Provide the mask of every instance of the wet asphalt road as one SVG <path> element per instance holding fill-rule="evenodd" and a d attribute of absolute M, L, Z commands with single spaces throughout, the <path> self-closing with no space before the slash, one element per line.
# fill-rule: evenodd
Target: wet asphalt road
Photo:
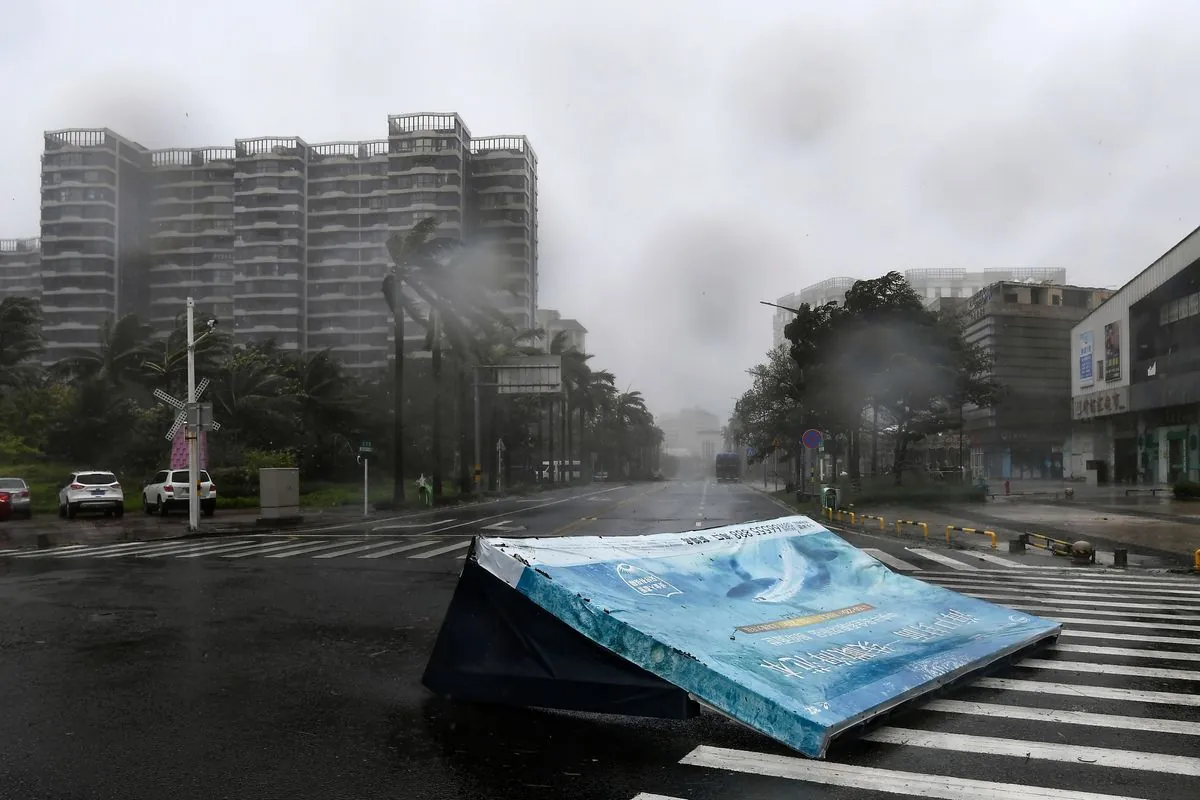
<path fill-rule="evenodd" d="M 749 487 L 697 481 L 591 487 L 395 520 L 346 523 L 289 535 L 233 537 L 225 540 L 86 547 L 0 558 L 0 798 L 520 798 L 614 799 L 829 798 L 836 800 L 922 797 L 1018 800 L 1041 786 L 1040 800 L 1082 800 L 1086 797 L 1192 800 L 1200 783 L 1200 582 L 1188 577 L 1056 570 L 1028 560 L 1008 563 L 865 536 L 846 537 L 898 571 L 1017 608 L 1061 619 L 1067 627 L 1058 650 L 928 708 L 895 718 L 867 740 L 841 746 L 824 762 L 805 761 L 763 737 L 715 715 L 674 722 L 460 705 L 433 698 L 418 682 L 466 552 L 458 543 L 477 533 L 522 535 L 616 535 L 687 529 L 784 515 L 784 511 Z"/>

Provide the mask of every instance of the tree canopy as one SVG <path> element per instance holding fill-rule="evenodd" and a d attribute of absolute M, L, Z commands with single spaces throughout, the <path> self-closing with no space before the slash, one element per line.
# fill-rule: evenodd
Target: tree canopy
<path fill-rule="evenodd" d="M 899 272 L 890 272 L 879 278 L 855 282 L 843 304 L 801 305 L 783 332 L 789 344 L 769 352 L 766 361 L 750 371 L 754 382 L 738 401 L 729 426 L 740 443 L 752 446 L 758 459 L 777 452 L 788 457 L 798 450 L 802 431 L 812 427 L 825 433 L 828 450 L 835 459 L 847 459 L 851 477 L 858 479 L 864 434 L 873 438 L 883 429 L 892 449 L 890 471 L 900 483 L 911 445 L 932 434 L 959 428 L 963 407 L 992 405 L 1000 389 L 988 376 L 988 357 L 979 347 L 966 342 L 956 316 L 930 311 Z"/>

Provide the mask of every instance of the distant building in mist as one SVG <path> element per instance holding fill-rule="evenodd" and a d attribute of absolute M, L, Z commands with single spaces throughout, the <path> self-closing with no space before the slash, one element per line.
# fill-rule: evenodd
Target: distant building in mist
<path fill-rule="evenodd" d="M 555 339 L 561 336 L 563 349 L 574 349 L 582 353 L 586 353 L 586 328 L 576 319 L 562 317 L 559 311 L 552 309 L 537 309 L 536 314 L 536 326 L 545 332 L 539 344 L 547 350 L 551 348 Z"/>
<path fill-rule="evenodd" d="M 41 269 L 41 251 L 39 238 L 27 239 L 0 239 L 0 300 L 9 297 L 21 297 L 40 299 L 42 290 Z"/>
<path fill-rule="evenodd" d="M 353 370 L 370 370 L 387 365 L 392 327 L 380 286 L 391 264 L 385 242 L 428 216 L 438 219 L 437 235 L 492 243 L 501 254 L 495 302 L 522 328 L 532 328 L 537 299 L 537 159 L 524 136 L 474 138 L 457 113 L 389 115 L 386 139 L 310 145 L 298 137 L 237 138 L 232 146 L 152 150 L 106 129 L 46 132 L 42 166 L 42 299 L 46 317 L 47 361 L 57 360 L 75 348 L 96 346 L 105 321 L 135 311 L 165 335 L 192 295 L 201 310 L 228 321 L 237 342 L 273 340 L 286 351 L 330 350 Z M 404 337 L 414 343 L 423 337 L 412 322 Z"/>
<path fill-rule="evenodd" d="M 965 407 L 962 413 L 965 434 L 968 438 L 972 474 L 994 479 L 1023 478 L 1062 478 L 1064 470 L 1063 446 L 1071 423 L 1071 329 L 1113 294 L 1113 290 L 1065 285 L 1048 281 L 1002 280 L 985 287 L 968 298 L 944 296 L 933 299 L 932 308 L 961 315 L 965 340 L 982 348 L 991 360 L 989 376 L 1005 389 L 1001 400 L 992 408 Z M 957 452 L 951 452 L 943 466 L 957 466 Z"/>
<path fill-rule="evenodd" d="M 664 446 L 669 452 L 686 451 L 693 457 L 707 462 L 715 459 L 716 454 L 724 449 L 721 421 L 717 415 L 696 407 L 659 417 L 655 422 L 664 433 Z"/>
<path fill-rule="evenodd" d="M 999 281 L 1047 281 L 1062 285 L 1066 280 L 1066 270 L 1061 268 L 1036 268 L 988 269 L 972 272 L 965 269 L 949 268 L 908 269 L 904 273 L 907 282 L 930 306 L 939 298 L 969 298 L 984 288 Z M 796 293 L 779 298 L 775 304 L 789 308 L 797 308 L 803 303 L 815 306 L 833 302 L 844 304 L 846 294 L 860 278 L 832 277 L 809 286 Z M 777 308 L 774 316 L 772 346 L 777 347 L 786 341 L 783 330 L 795 315 Z"/>

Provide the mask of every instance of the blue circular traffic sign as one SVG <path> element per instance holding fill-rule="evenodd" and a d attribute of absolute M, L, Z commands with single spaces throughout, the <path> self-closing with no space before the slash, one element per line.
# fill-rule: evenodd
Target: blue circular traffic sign
<path fill-rule="evenodd" d="M 815 429 L 809 429 L 804 432 L 801 439 L 802 443 L 806 448 L 813 449 L 817 449 L 822 446 L 824 437 L 820 431 Z"/>

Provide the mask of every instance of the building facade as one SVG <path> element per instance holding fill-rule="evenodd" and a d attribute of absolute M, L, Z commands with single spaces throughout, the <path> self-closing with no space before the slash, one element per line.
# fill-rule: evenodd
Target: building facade
<path fill-rule="evenodd" d="M 1057 284 L 1002 281 L 986 287 L 968 299 L 937 298 L 934 307 L 948 310 L 951 306 L 962 318 L 965 341 L 980 347 L 990 358 L 990 378 L 997 382 L 1003 391 L 997 403 L 989 408 L 965 407 L 962 411 L 963 432 L 970 445 L 972 474 L 992 479 L 1064 477 L 1063 433 L 1070 425 L 1068 402 L 1071 395 L 1068 367 L 1072 328 L 1113 294 L 1110 290 Z"/>
<path fill-rule="evenodd" d="M 493 299 L 520 327 L 532 327 L 537 291 L 537 160 L 525 136 L 474 138 L 457 113 L 389 115 L 386 139 L 311 144 L 296 136 L 236 139 L 232 147 L 151 150 L 105 129 L 47 132 L 43 169 L 41 292 L 46 316 L 47 362 L 99 343 L 105 321 L 134 311 L 152 324 L 159 335 L 169 333 L 190 295 L 201 310 L 228 321 L 236 342 L 272 341 L 287 351 L 330 351 L 354 372 L 384 368 L 393 349 L 390 313 L 379 289 L 391 265 L 385 242 L 428 216 L 439 221 L 435 236 L 489 244 Z M 425 337 L 412 320 L 405 334 L 407 346 L 416 347 Z"/>
<path fill-rule="evenodd" d="M 552 309 L 539 309 L 535 312 L 536 326 L 544 332 L 541 342 L 545 349 L 549 350 L 557 338 L 561 337 L 562 345 L 565 349 L 574 349 L 582 353 L 586 353 L 586 328 L 575 319 L 562 317 L 559 311 Z"/>
<path fill-rule="evenodd" d="M 9 297 L 23 297 L 38 300 L 41 295 L 41 253 L 40 240 L 35 237 L 25 239 L 0 239 L 0 300 Z"/>
<path fill-rule="evenodd" d="M 1200 480 L 1200 252 L 1200 230 L 1196 230 L 1125 285 L 1114 296 L 1072 329 L 1072 426 L 1069 442 L 1071 474 L 1092 483 L 1164 484 L 1184 480 Z"/>

